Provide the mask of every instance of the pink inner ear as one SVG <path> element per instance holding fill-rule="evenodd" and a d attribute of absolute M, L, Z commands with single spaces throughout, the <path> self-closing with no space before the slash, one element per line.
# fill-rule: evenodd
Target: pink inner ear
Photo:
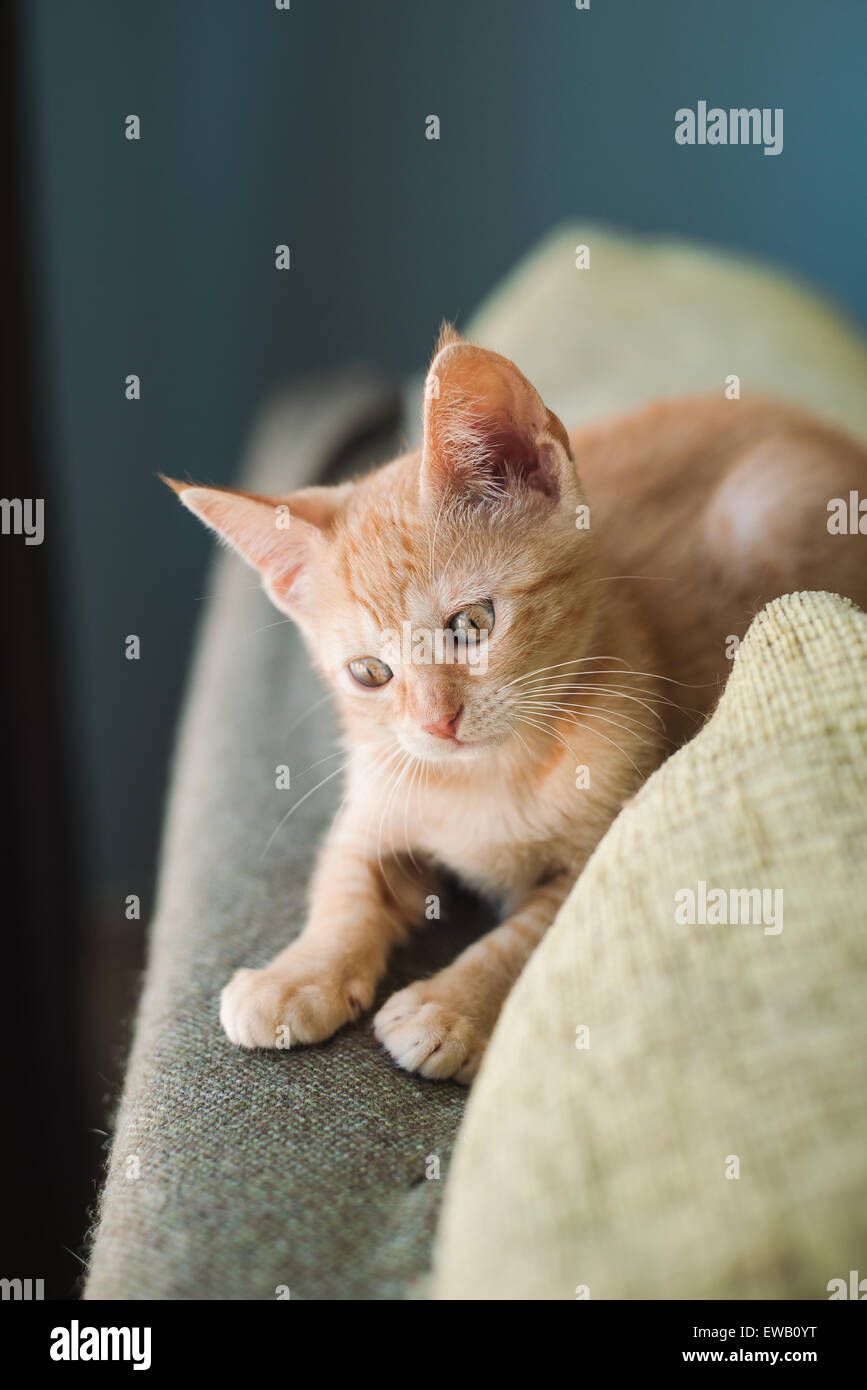
<path fill-rule="evenodd" d="M 538 445 L 520 432 L 509 415 L 503 414 L 480 422 L 478 427 L 482 454 L 480 460 L 481 470 L 503 490 L 507 490 L 511 482 L 518 478 L 528 487 L 555 501 L 559 495 L 559 489 L 547 447 Z"/>
<path fill-rule="evenodd" d="M 439 486 L 472 495 L 493 497 L 522 486 L 552 500 L 557 500 L 560 494 L 559 479 L 549 444 L 539 444 L 518 426 L 506 407 L 491 411 L 490 404 L 480 405 L 475 409 L 464 405 L 456 409 L 437 435 L 436 442 L 427 459 L 428 476 L 438 478 Z"/>
<path fill-rule="evenodd" d="M 297 584 L 304 568 L 304 554 L 299 552 L 291 552 L 284 556 L 278 556 L 272 567 L 263 569 L 263 575 L 267 586 L 275 596 L 284 601 L 289 601 L 293 590 Z"/>
<path fill-rule="evenodd" d="M 300 493 L 296 497 L 270 498 L 229 489 L 176 485 L 175 489 L 184 505 L 227 541 L 248 563 L 260 572 L 267 591 L 276 599 L 295 602 L 299 585 L 313 549 L 320 544 L 321 533 L 315 525 L 297 514 L 302 511 L 324 513 L 321 498 Z M 290 524 L 287 529 L 277 525 L 278 508 L 289 506 Z"/>
<path fill-rule="evenodd" d="M 421 482 L 440 490 L 447 488 L 480 498 L 511 492 L 531 491 L 554 501 L 560 498 L 562 483 L 556 449 L 545 436 L 566 437 L 561 425 L 549 414 L 534 388 L 509 360 L 469 344 L 450 341 L 438 352 L 427 379 L 436 389 L 426 391 Z"/>

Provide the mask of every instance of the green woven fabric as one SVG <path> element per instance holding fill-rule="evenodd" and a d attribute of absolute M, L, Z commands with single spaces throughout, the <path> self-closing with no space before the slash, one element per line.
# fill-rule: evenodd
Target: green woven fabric
<path fill-rule="evenodd" d="M 781 597 L 754 619 L 718 708 L 708 725 L 654 775 L 613 824 L 508 1001 L 469 1103 L 447 1188 L 437 1253 L 435 1293 L 440 1298 L 572 1299 L 583 1286 L 592 1298 L 828 1298 L 827 1283 L 865 1265 L 867 1222 L 867 616 L 836 595 L 800 594 Z M 678 925 L 675 895 L 704 881 L 710 889 L 782 889 L 782 931 L 756 924 Z"/>

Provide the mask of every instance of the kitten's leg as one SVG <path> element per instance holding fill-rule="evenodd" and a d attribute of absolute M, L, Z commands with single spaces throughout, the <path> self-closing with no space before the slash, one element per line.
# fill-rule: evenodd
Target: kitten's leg
<path fill-rule="evenodd" d="M 384 858 L 384 868 L 347 835 L 334 833 L 321 849 L 312 885 L 308 924 L 300 936 L 262 970 L 240 969 L 221 993 L 220 1020 L 230 1040 L 245 1047 L 286 1047 L 323 1041 L 371 1006 L 391 948 L 406 937 L 408 926 L 424 917 L 424 886 L 412 878 L 404 864 Z"/>
<path fill-rule="evenodd" d="M 434 1079 L 452 1078 L 466 1084 L 473 1079 L 506 996 L 569 893 L 575 876 L 567 871 L 534 889 L 515 913 L 460 954 L 453 963 L 429 979 L 414 984 L 392 995 L 374 1019 L 374 1033 L 400 1066 Z"/>

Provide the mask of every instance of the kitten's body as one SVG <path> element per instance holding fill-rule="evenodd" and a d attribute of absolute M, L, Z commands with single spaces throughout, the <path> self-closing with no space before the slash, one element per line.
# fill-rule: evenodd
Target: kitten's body
<path fill-rule="evenodd" d="M 643 576 L 617 585 L 616 608 L 629 592 L 641 615 L 642 630 L 654 646 L 667 677 L 694 684 L 725 682 L 730 668 L 724 635 L 742 635 L 755 613 L 773 598 L 795 590 L 832 588 L 863 604 L 867 591 L 867 556 L 862 536 L 828 534 L 828 502 L 852 488 L 865 495 L 867 456 L 862 445 L 798 410 L 772 400 L 730 401 L 719 396 L 662 402 L 571 436 L 576 459 L 591 505 L 600 572 Z M 707 712 L 717 700 L 718 688 L 687 701 Z"/>
<path fill-rule="evenodd" d="M 796 588 L 829 588 L 865 603 L 867 587 L 862 537 L 828 535 L 827 502 L 856 488 L 867 495 L 867 456 L 860 445 L 778 403 L 701 399 L 663 403 L 568 437 L 519 372 L 503 359 L 448 338 L 434 362 L 426 406 L 424 449 L 340 489 L 311 489 L 292 498 L 292 544 L 272 531 L 275 500 L 176 485 L 184 501 L 259 567 L 274 601 L 298 619 L 319 669 L 337 690 L 348 752 L 347 795 L 313 877 L 309 928 L 264 971 L 240 971 L 224 992 L 221 1015 L 230 1038 L 250 1047 L 318 1041 L 370 1005 L 390 949 L 424 914 L 441 865 L 500 903 L 504 921 L 436 976 L 392 997 L 376 1017 L 376 1033 L 400 1064 L 429 1076 L 472 1079 L 505 996 L 609 823 L 642 781 L 712 708 L 731 667 L 732 643 L 769 599 Z M 441 630 L 451 614 L 490 598 L 495 615 L 486 673 L 452 665 L 397 665 L 384 687 L 360 691 L 347 674 L 347 662 L 383 652 L 383 634 L 408 622 L 414 630 Z M 575 527 L 576 510 L 589 505 L 590 531 Z"/>

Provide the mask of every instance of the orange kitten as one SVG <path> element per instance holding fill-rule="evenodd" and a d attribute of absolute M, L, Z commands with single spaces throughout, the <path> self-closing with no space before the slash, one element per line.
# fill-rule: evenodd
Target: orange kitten
<path fill-rule="evenodd" d="M 502 922 L 439 973 L 393 995 L 374 1019 L 375 1033 L 398 1064 L 433 1078 L 473 1079 L 504 999 L 610 822 L 644 779 L 713 707 L 730 668 L 733 649 L 759 607 L 781 592 L 819 587 L 867 599 L 863 536 L 828 534 L 828 502 L 855 489 L 867 496 L 867 455 L 859 444 L 778 403 L 698 399 L 661 403 L 570 437 L 512 363 L 445 333 L 424 392 L 424 447 L 350 484 L 306 489 L 286 499 L 172 483 L 184 503 L 258 569 L 270 598 L 303 630 L 315 665 L 336 693 L 349 755 L 347 798 L 317 859 L 305 932 L 262 970 L 239 970 L 223 991 L 220 1016 L 229 1039 L 248 1048 L 317 1043 L 371 1007 L 391 949 L 423 920 L 441 866 L 502 905 Z"/>

